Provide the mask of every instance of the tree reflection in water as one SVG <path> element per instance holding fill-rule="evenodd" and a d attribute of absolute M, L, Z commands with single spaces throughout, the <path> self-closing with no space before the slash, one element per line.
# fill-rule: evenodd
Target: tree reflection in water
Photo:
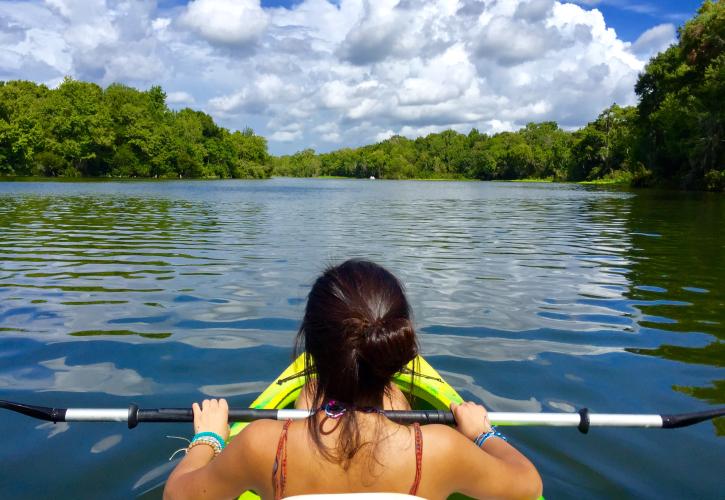
<path fill-rule="evenodd" d="M 725 319 L 724 314 L 725 301 L 725 237 L 721 229 L 725 221 L 725 200 L 722 195 L 707 193 L 687 193 L 663 191 L 638 191 L 631 201 L 631 214 L 629 222 L 633 239 L 629 277 L 632 284 L 629 295 L 643 315 L 638 322 L 639 327 L 686 333 L 693 332 L 705 333 L 713 337 L 713 341 L 704 346 L 661 345 L 656 348 L 629 348 L 630 352 L 682 362 L 721 367 L 725 366 Z M 713 404 L 725 404 L 725 379 L 716 379 L 710 386 L 698 387 L 675 385 L 672 389 Z M 714 421 L 717 435 L 725 435 L 725 419 L 721 418 Z"/>

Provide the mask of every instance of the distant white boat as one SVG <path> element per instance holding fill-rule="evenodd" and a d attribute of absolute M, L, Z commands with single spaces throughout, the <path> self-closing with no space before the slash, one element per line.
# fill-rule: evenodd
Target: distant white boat
<path fill-rule="evenodd" d="M 370 176 L 369 179 L 371 180 L 375 180 L 376 179 L 375 176 Z"/>

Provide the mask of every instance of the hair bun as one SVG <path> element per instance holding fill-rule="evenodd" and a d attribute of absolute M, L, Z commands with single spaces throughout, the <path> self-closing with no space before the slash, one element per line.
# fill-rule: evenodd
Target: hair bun
<path fill-rule="evenodd" d="M 359 329 L 354 336 L 356 340 L 356 346 L 361 368 L 369 374 L 388 379 L 416 356 L 417 352 L 414 331 L 410 320 L 406 318 L 397 318 L 391 319 L 379 318 L 372 321 L 364 320 L 358 321 Z"/>

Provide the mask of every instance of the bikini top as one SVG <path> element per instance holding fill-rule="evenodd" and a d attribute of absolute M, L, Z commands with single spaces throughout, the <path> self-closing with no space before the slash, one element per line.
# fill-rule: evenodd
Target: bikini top
<path fill-rule="evenodd" d="M 288 419 L 285 423 L 279 439 L 272 475 L 275 500 L 281 500 L 284 496 L 284 492 L 286 484 L 286 470 L 287 456 L 286 449 L 288 429 L 292 421 Z M 408 495 L 415 496 L 420 484 L 422 472 L 422 432 L 418 423 L 414 423 L 415 439 L 415 447 L 416 469 L 415 478 Z"/>

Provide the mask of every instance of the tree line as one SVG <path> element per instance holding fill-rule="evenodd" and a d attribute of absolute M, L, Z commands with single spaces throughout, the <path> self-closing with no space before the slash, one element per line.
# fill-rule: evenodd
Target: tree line
<path fill-rule="evenodd" d="M 474 129 L 465 135 L 449 130 L 412 140 L 399 136 L 372 145 L 320 154 L 308 149 L 289 156 L 273 158 L 274 170 L 278 175 L 407 178 L 533 179 L 628 182 L 636 185 L 662 185 L 695 189 L 724 190 L 725 183 L 725 1 L 703 2 L 697 14 L 678 31 L 678 42 L 651 59 L 636 83 L 635 92 L 640 100 L 637 106 L 621 107 L 614 104 L 580 130 L 571 132 L 563 130 L 554 122 L 531 123 L 519 131 L 498 133 L 490 136 Z"/>
<path fill-rule="evenodd" d="M 0 175 L 17 176 L 79 177 L 86 176 L 176 178 L 251 178 L 269 177 L 271 170 L 266 140 L 249 129 L 232 132 L 216 125 L 210 115 L 190 109 L 171 111 L 166 104 L 166 94 L 157 85 L 144 92 L 121 84 L 113 84 L 104 89 L 95 84 L 66 78 L 55 90 L 27 81 L 0 82 Z"/>
<path fill-rule="evenodd" d="M 27 81 L 0 82 L 0 175 L 29 176 L 92 176 L 178 178 L 260 178 L 275 175 L 308 177 L 325 176 L 396 178 L 464 178 L 488 180 L 542 179 L 567 181 L 628 182 L 637 185 L 663 185 L 719 191 L 725 189 L 725 1 L 704 1 L 696 16 L 679 29 L 677 42 L 651 59 L 635 85 L 639 105 L 626 107 L 612 105 L 584 127 L 575 131 L 562 130 L 555 122 L 531 123 L 517 131 L 489 135 L 473 129 L 467 135 L 448 130 L 412 140 L 398 135 L 379 143 L 318 154 L 312 148 L 278 158 L 268 155 L 266 140 L 249 129 L 232 132 L 215 124 L 210 115 L 190 109 L 169 110 L 163 90 L 157 86 L 143 92 L 117 83 L 103 89 L 97 85 L 66 78 L 56 90 Z"/>

